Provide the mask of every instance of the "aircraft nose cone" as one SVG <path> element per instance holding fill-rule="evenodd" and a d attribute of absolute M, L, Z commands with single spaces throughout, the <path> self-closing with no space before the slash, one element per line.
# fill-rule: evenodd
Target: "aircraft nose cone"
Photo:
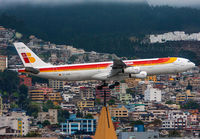
<path fill-rule="evenodd" d="M 192 67 L 195 67 L 196 66 L 195 63 L 192 63 Z"/>

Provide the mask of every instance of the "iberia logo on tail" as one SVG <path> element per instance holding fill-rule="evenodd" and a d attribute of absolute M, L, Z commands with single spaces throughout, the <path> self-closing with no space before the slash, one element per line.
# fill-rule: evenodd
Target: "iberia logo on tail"
<path fill-rule="evenodd" d="M 22 56 L 26 64 L 27 63 L 34 63 L 36 61 L 34 57 L 31 56 L 31 53 L 21 53 Z"/>

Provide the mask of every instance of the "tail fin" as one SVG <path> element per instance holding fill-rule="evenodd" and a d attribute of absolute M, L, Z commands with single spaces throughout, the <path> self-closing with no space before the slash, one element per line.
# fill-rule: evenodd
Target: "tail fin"
<path fill-rule="evenodd" d="M 36 68 L 50 66 L 50 64 L 48 64 L 43 61 L 31 50 L 23 43 L 21 42 L 18 42 L 14 43 L 14 45 L 23 63 L 25 67 L 31 67 Z"/>

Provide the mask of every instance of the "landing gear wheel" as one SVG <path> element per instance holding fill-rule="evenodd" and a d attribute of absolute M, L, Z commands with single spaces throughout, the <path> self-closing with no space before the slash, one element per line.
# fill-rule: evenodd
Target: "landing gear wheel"
<path fill-rule="evenodd" d="M 103 88 L 103 86 L 97 86 L 97 90 L 102 90 Z"/>
<path fill-rule="evenodd" d="M 114 84 L 115 86 L 119 86 L 121 84 L 119 82 L 115 82 Z"/>
<path fill-rule="evenodd" d="M 109 84 L 104 82 L 101 86 L 105 87 L 108 86 L 108 85 Z"/>
<path fill-rule="evenodd" d="M 114 89 L 115 87 L 115 85 L 111 85 L 110 84 L 109 89 Z"/>

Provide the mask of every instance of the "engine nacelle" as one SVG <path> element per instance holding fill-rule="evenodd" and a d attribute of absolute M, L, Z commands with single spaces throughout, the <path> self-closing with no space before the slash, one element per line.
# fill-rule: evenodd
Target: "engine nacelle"
<path fill-rule="evenodd" d="M 138 67 L 128 67 L 124 69 L 123 72 L 129 74 L 139 74 L 140 72 L 140 68 Z"/>
<path fill-rule="evenodd" d="M 129 77 L 132 78 L 138 78 L 142 79 L 147 77 L 147 72 L 143 71 L 142 71 L 138 74 L 129 74 Z"/>
<path fill-rule="evenodd" d="M 32 67 L 25 67 L 25 71 L 28 72 L 35 74 L 37 74 L 41 72 L 37 69 Z"/>

